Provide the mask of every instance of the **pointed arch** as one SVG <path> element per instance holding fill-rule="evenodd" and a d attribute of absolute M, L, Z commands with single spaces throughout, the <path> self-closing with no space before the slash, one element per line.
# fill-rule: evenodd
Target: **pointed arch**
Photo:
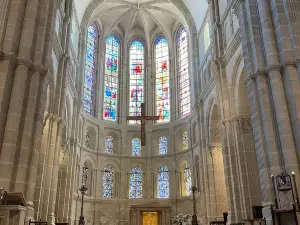
<path fill-rule="evenodd" d="M 190 114 L 191 108 L 191 104 L 190 100 L 191 96 L 190 82 L 189 67 L 189 48 L 188 35 L 186 29 L 182 26 L 181 26 L 178 31 L 177 36 L 177 46 L 178 62 L 177 60 L 178 68 L 179 89 L 180 103 L 180 118 L 185 118 Z"/>
<path fill-rule="evenodd" d="M 103 116 L 104 120 L 108 120 L 111 121 L 116 122 L 118 117 L 118 102 L 119 80 L 119 40 L 116 35 L 110 35 L 106 40 L 106 46 L 105 65 L 105 69 L 104 92 L 104 105 Z"/>
<path fill-rule="evenodd" d="M 129 67 L 130 72 L 129 87 L 130 85 L 129 102 L 129 116 L 140 116 L 141 114 L 141 105 L 144 101 L 144 79 L 145 65 L 144 67 L 145 62 L 144 57 L 145 59 L 145 49 L 144 45 L 140 40 L 136 39 L 131 42 L 129 51 L 130 65 L 130 69 Z M 141 122 L 132 120 L 128 122 L 130 123 L 128 124 L 137 124 Z"/>
<path fill-rule="evenodd" d="M 171 121 L 170 120 L 170 95 L 169 72 L 169 47 L 168 42 L 165 37 L 161 36 L 159 36 L 156 41 L 155 44 L 155 52 L 156 74 L 156 113 L 159 117 L 158 123 L 167 122 Z"/>
<path fill-rule="evenodd" d="M 86 53 L 85 64 L 84 86 L 84 93 L 83 100 L 84 112 L 92 116 L 95 116 L 95 95 L 96 73 L 97 53 L 97 49 L 99 32 L 95 24 L 91 24 L 88 28 L 87 35 Z"/>

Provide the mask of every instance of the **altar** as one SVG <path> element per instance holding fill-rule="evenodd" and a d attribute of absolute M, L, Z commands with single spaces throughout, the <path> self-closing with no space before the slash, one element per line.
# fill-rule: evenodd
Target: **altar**
<path fill-rule="evenodd" d="M 146 206 L 142 206 L 138 205 L 140 206 L 131 206 L 130 209 L 130 225 L 171 225 L 171 207 L 162 207 Z"/>

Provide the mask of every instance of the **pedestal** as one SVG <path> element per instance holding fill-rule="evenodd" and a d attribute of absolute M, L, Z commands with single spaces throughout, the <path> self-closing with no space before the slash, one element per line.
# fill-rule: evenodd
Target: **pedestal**
<path fill-rule="evenodd" d="M 25 215 L 26 211 L 26 207 L 21 206 L 17 205 L 0 205 L 0 225 L 24 225 Z"/>

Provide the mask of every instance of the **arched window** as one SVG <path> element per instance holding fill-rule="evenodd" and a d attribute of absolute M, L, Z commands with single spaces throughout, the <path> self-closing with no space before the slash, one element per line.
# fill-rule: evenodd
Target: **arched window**
<path fill-rule="evenodd" d="M 103 116 L 104 120 L 117 121 L 118 113 L 117 115 L 118 107 L 118 97 L 119 77 L 118 79 L 119 71 L 119 42 L 116 36 L 112 35 L 107 38 L 106 43 L 105 67 L 105 71 L 104 92 L 104 107 Z"/>
<path fill-rule="evenodd" d="M 113 137 L 111 136 L 107 136 L 105 142 L 105 153 L 109 154 L 113 154 Z"/>
<path fill-rule="evenodd" d="M 103 197 L 106 198 L 112 198 L 113 196 L 113 180 L 114 170 L 112 166 L 113 165 L 108 165 L 104 168 L 103 179 Z"/>
<path fill-rule="evenodd" d="M 166 137 L 160 137 L 159 140 L 159 153 L 160 155 L 167 154 L 167 142 L 168 142 Z"/>
<path fill-rule="evenodd" d="M 210 38 L 210 32 L 209 25 L 207 22 L 204 29 L 204 39 L 203 37 L 204 41 L 204 46 L 205 52 L 206 52 L 209 46 L 211 41 Z"/>
<path fill-rule="evenodd" d="M 184 167 L 183 175 L 184 181 L 183 195 L 187 196 L 191 195 L 192 192 L 191 187 L 192 189 L 192 184 L 191 171 L 187 162 L 185 162 Z"/>
<path fill-rule="evenodd" d="M 178 57 L 178 65 L 179 85 L 180 107 L 180 118 L 184 118 L 188 116 L 190 113 L 190 92 L 191 94 L 190 86 L 189 67 L 189 63 L 188 38 L 187 33 L 184 27 L 180 27 L 177 37 Z"/>
<path fill-rule="evenodd" d="M 138 138 L 134 138 L 132 141 L 132 156 L 141 156 L 141 140 Z"/>
<path fill-rule="evenodd" d="M 84 89 L 84 99 L 83 97 L 84 102 L 83 104 L 85 112 L 92 116 L 95 116 L 95 92 L 96 72 L 97 48 L 98 36 L 98 32 L 95 26 L 96 25 L 90 25 L 88 29 L 87 38 L 86 56 L 85 67 Z"/>
<path fill-rule="evenodd" d="M 140 116 L 141 114 L 141 105 L 144 101 L 144 46 L 142 42 L 137 40 L 135 40 L 131 43 L 130 48 L 130 83 L 129 104 L 129 116 Z M 128 122 L 130 123 L 128 124 L 137 124 L 141 122 L 132 120 Z"/>
<path fill-rule="evenodd" d="M 187 150 L 188 148 L 188 135 L 187 131 L 184 131 L 182 135 L 182 142 L 183 150 Z"/>
<path fill-rule="evenodd" d="M 169 198 L 169 176 L 168 167 L 166 166 L 161 166 L 158 171 L 158 198 Z"/>
<path fill-rule="evenodd" d="M 129 194 L 129 198 L 142 198 L 142 172 L 140 168 L 138 167 L 134 167 L 136 168 L 132 168 L 130 172 L 130 177 Z"/>
<path fill-rule="evenodd" d="M 163 37 L 160 37 L 156 42 L 155 55 L 156 53 L 156 108 L 157 114 L 159 117 L 158 123 L 171 121 L 170 120 L 170 105 L 169 72 L 169 53 L 168 44 L 167 40 Z"/>

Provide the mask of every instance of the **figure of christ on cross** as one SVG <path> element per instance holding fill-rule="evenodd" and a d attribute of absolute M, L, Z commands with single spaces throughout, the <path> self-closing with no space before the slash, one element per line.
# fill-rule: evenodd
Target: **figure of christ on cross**
<path fill-rule="evenodd" d="M 145 103 L 141 103 L 141 116 L 129 116 L 128 115 L 127 120 L 140 120 L 141 122 L 141 146 L 145 146 L 145 124 L 146 126 L 145 121 L 148 120 L 159 120 L 159 116 L 146 116 L 145 113 Z"/>

